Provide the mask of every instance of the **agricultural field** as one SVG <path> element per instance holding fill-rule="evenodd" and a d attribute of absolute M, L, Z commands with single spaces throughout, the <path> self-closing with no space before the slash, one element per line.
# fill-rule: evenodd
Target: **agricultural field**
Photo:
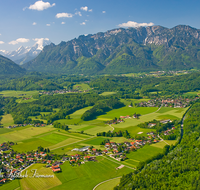
<path fill-rule="evenodd" d="M 37 134 L 38 135 L 29 136 L 29 138 L 18 141 L 13 141 L 16 142 L 17 142 L 17 144 L 13 146 L 13 149 L 19 152 L 23 152 L 27 151 L 36 150 L 39 146 L 43 146 L 44 148 L 48 148 L 51 150 L 59 149 L 60 147 L 64 147 L 70 144 L 73 144 L 80 141 L 87 139 L 89 136 L 77 134 L 75 133 L 70 133 L 70 135 L 67 131 L 66 133 L 62 130 L 58 130 L 54 128 L 53 127 L 51 131 L 44 131 L 43 129 L 43 133 Z M 23 131 L 22 131 L 23 133 L 25 132 Z"/>
<path fill-rule="evenodd" d="M 20 185 L 22 190 L 28 189 L 31 190 L 45 190 L 61 185 L 62 183 L 53 172 L 50 168 L 46 168 L 45 165 L 46 164 L 35 164 L 33 165 L 23 172 L 22 171 L 22 176 L 27 170 L 27 173 L 28 177 L 21 179 L 20 180 Z M 39 178 L 33 177 L 34 173 L 35 172 L 30 170 L 36 170 L 37 174 L 40 175 L 47 175 L 52 176 L 54 177 L 42 178 L 43 177 Z"/>
<path fill-rule="evenodd" d="M 89 85 L 85 83 L 79 83 L 81 84 L 76 84 L 73 86 L 73 90 L 83 90 L 81 91 L 90 90 L 91 89 Z"/>
<path fill-rule="evenodd" d="M 106 96 L 116 94 L 116 92 L 104 92 L 99 95 Z"/>
<path fill-rule="evenodd" d="M 125 174 L 129 173 L 134 170 L 125 167 L 121 169 L 117 170 L 115 169 L 120 166 L 120 163 L 118 164 L 102 157 L 98 157 L 96 162 L 85 162 L 87 163 L 80 165 L 82 166 L 70 166 L 67 162 L 62 165 L 61 164 L 62 173 L 57 173 L 56 175 L 58 179 L 62 182 L 62 184 L 56 187 L 52 188 L 52 190 L 59 190 L 66 189 L 66 187 L 71 190 L 80 190 L 84 189 L 91 190 L 98 184 L 103 181 L 113 178 L 121 176 Z"/>
<path fill-rule="evenodd" d="M 115 178 L 107 181 L 101 184 L 97 187 L 96 186 L 95 190 L 114 190 L 112 189 L 120 183 L 120 177 L 116 178 Z"/>
<path fill-rule="evenodd" d="M 137 151 L 129 153 L 128 155 L 127 153 L 127 157 L 130 159 L 125 160 L 124 163 L 133 167 L 138 165 L 140 161 L 144 161 L 159 153 L 162 153 L 163 151 L 163 147 L 167 144 L 163 144 L 163 146 L 157 147 L 156 147 L 152 145 L 146 145 L 142 148 L 137 150 Z"/>
<path fill-rule="evenodd" d="M 22 129 L 18 130 L 12 130 L 11 132 L 2 134 L 0 136 L 0 143 L 10 141 L 16 142 L 20 142 L 20 141 L 32 138 L 33 136 L 41 134 L 55 130 L 56 129 L 51 126 L 41 127 L 34 127 L 30 126 L 28 127 L 24 127 L 26 128 L 20 127 L 18 127 Z"/>
<path fill-rule="evenodd" d="M 151 113 L 156 111 L 159 109 L 156 107 L 121 107 L 123 108 L 115 109 L 114 109 L 110 111 L 105 114 L 98 117 L 97 118 L 97 119 L 101 119 L 101 120 L 103 119 L 108 120 L 108 119 L 110 120 L 115 118 L 115 117 L 119 118 L 120 116 L 124 116 L 133 114 L 135 113 L 143 115 Z"/>
<path fill-rule="evenodd" d="M 5 184 L 1 186 L 0 185 L 0 190 L 18 190 L 19 189 L 20 190 L 20 180 L 17 179 L 9 182 L 8 182 Z"/>
<path fill-rule="evenodd" d="M 11 114 L 6 114 L 8 115 L 3 115 L 3 117 L 1 121 L 1 125 L 2 123 L 4 127 L 7 127 L 11 125 L 14 125 L 14 121 Z"/>
<path fill-rule="evenodd" d="M 129 105 L 132 103 L 134 106 L 134 103 L 138 103 L 146 101 L 146 102 L 150 100 L 151 99 L 147 99 L 143 98 L 141 99 L 121 99 L 120 101 L 126 105 L 128 106 Z"/>
<path fill-rule="evenodd" d="M 31 96 L 39 94 L 39 91 L 17 91 L 11 90 L 7 90 L 5 91 L 1 91 L 0 94 L 1 95 L 5 97 L 26 97 L 27 98 Z"/>
<path fill-rule="evenodd" d="M 196 96 L 196 95 L 200 96 L 200 89 L 199 91 L 189 92 L 188 92 L 182 95 L 187 96 Z"/>

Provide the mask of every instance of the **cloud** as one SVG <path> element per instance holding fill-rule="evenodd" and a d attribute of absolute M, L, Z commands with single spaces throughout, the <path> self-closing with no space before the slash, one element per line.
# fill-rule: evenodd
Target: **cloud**
<path fill-rule="evenodd" d="M 34 22 L 33 23 L 32 25 L 36 25 L 38 23 Z"/>
<path fill-rule="evenodd" d="M 94 10 L 90 9 L 89 12 L 92 12 Z"/>
<path fill-rule="evenodd" d="M 50 24 L 46 24 L 46 26 L 52 26 Z"/>
<path fill-rule="evenodd" d="M 8 43 L 8 44 L 15 45 L 19 43 L 24 43 L 29 42 L 29 39 L 23 38 L 19 38 L 15 40 Z"/>
<path fill-rule="evenodd" d="M 82 16 L 81 12 L 80 11 L 76 11 L 75 14 L 76 15 Z"/>
<path fill-rule="evenodd" d="M 87 25 L 85 24 L 87 23 L 84 22 L 80 23 L 80 25 Z"/>
<path fill-rule="evenodd" d="M 65 24 L 65 22 L 61 22 L 61 24 Z"/>
<path fill-rule="evenodd" d="M 49 42 L 49 38 L 36 38 L 32 39 L 34 41 L 39 42 L 37 41 L 48 40 Z"/>
<path fill-rule="evenodd" d="M 0 44 L 4 44 L 4 42 L 2 41 L 0 41 Z"/>
<path fill-rule="evenodd" d="M 62 17 L 72 18 L 73 16 L 73 14 L 69 13 L 57 13 L 56 16 L 56 18 L 64 18 Z"/>
<path fill-rule="evenodd" d="M 84 11 L 88 11 L 88 7 L 86 6 L 84 7 L 79 8 Z"/>
<path fill-rule="evenodd" d="M 102 11 L 102 13 L 106 13 L 106 11 Z"/>
<path fill-rule="evenodd" d="M 0 35 L 1 35 L 1 34 L 0 33 Z"/>
<path fill-rule="evenodd" d="M 56 5 L 54 2 L 52 5 L 48 2 L 43 2 L 42 0 L 38 0 L 40 1 L 37 1 L 32 5 L 29 6 L 28 9 L 40 11 L 44 11 L 42 10 L 47 9 Z M 26 7 L 22 10 L 24 10 L 28 7 Z"/>
<path fill-rule="evenodd" d="M 120 27 L 138 27 L 142 26 L 143 27 L 152 26 L 155 24 L 151 22 L 149 23 L 139 23 L 132 21 L 128 21 L 127 23 L 123 23 L 118 25 Z"/>

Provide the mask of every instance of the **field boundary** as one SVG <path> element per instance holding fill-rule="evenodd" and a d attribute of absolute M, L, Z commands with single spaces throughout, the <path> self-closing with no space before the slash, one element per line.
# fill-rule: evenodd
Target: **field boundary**
<path fill-rule="evenodd" d="M 78 141 L 71 143 L 70 143 L 66 145 L 61 146 L 56 148 L 51 149 L 51 150 L 55 150 L 60 148 L 65 147 L 69 145 L 78 143 L 82 141 L 83 141 L 97 137 L 95 136 L 90 138 L 89 138 Z"/>
<path fill-rule="evenodd" d="M 121 178 L 123 176 L 119 176 L 119 177 L 108 179 L 110 180 L 106 180 L 102 182 L 101 182 L 94 187 L 93 190 L 94 190 L 100 185 L 106 182 L 110 181 L 114 179 Z"/>

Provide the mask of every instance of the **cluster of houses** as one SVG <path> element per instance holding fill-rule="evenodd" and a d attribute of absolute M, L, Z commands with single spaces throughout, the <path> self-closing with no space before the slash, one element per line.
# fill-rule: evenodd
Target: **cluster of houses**
<path fill-rule="evenodd" d="M 34 151 L 27 153 L 17 153 L 12 150 L 10 146 L 15 144 L 13 143 L 2 143 L 0 146 L 1 146 L 0 157 L 0 162 L 2 166 L 2 172 L 5 174 L 0 177 L 0 183 L 4 183 L 8 180 L 14 180 L 16 175 L 18 177 L 21 173 L 23 171 L 33 164 L 38 163 L 47 164 L 46 167 L 50 167 L 51 168 L 53 172 L 60 172 L 61 170 L 60 165 L 67 160 L 69 160 L 70 159 L 64 156 L 61 157 L 61 161 L 55 161 L 54 156 L 52 153 L 49 158 L 46 152 L 38 151 Z M 7 149 L 2 149 L 2 148 L 6 148 Z"/>
<path fill-rule="evenodd" d="M 160 98 L 152 99 L 148 101 L 143 101 L 139 103 L 134 104 L 139 107 L 161 107 L 159 106 L 165 107 L 182 108 L 184 108 L 190 105 L 191 102 L 194 101 L 200 97 L 190 98 L 184 98 L 180 97 L 178 98 L 170 98 L 164 99 Z"/>
<path fill-rule="evenodd" d="M 28 125 L 30 126 L 37 127 L 45 127 L 46 125 L 47 124 L 42 124 L 40 123 L 36 124 L 32 124 L 28 123 L 30 124 L 23 124 L 11 125 L 6 128 L 9 128 L 10 129 L 18 127 L 24 127 Z M 52 124 L 51 123 L 51 125 L 52 125 Z"/>
<path fill-rule="evenodd" d="M 174 132 L 172 131 L 175 130 L 175 127 L 171 127 L 173 128 L 167 130 L 163 132 L 163 135 L 170 135 Z"/>
<path fill-rule="evenodd" d="M 76 89 L 72 90 L 68 90 L 62 89 L 64 90 L 58 90 L 48 91 L 40 92 L 40 94 L 47 95 L 61 94 L 70 93 L 80 93 L 89 92 L 89 90 L 80 90 Z"/>

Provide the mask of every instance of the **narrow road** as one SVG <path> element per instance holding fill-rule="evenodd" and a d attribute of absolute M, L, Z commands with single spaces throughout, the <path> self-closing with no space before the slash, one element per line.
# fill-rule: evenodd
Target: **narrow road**
<path fill-rule="evenodd" d="M 112 124 L 109 125 L 112 129 L 111 133 L 112 132 L 113 132 L 115 128 L 112 126 L 110 125 Z"/>
<path fill-rule="evenodd" d="M 162 141 L 166 143 L 167 145 L 171 145 L 169 144 L 163 139 L 159 136 L 159 133 L 158 136 L 161 140 Z"/>
<path fill-rule="evenodd" d="M 105 156 L 101 155 L 103 157 L 111 161 L 120 165 L 122 165 L 122 164 L 116 161 Z M 136 170 L 136 169 L 126 165 L 123 163 L 124 167 L 126 167 L 130 169 Z"/>
<path fill-rule="evenodd" d="M 106 180 L 96 185 L 93 189 L 94 190 L 100 185 L 106 182 L 110 181 L 114 179 L 121 178 L 122 176 L 114 178 L 107 180 Z"/>

